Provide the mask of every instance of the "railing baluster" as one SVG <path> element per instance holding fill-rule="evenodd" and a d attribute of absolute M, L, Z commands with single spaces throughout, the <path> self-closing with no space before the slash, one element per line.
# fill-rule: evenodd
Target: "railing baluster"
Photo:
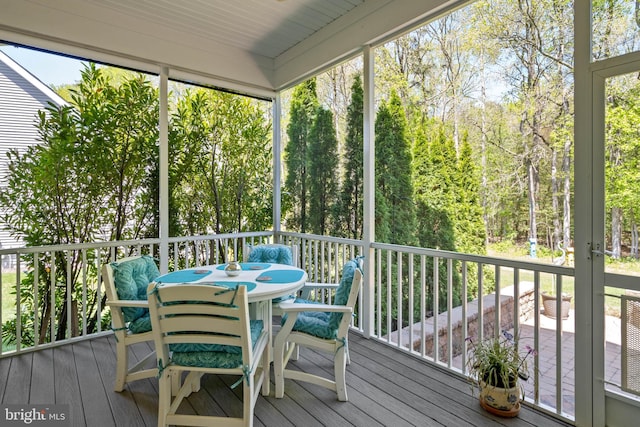
<path fill-rule="evenodd" d="M 478 288 L 477 311 L 478 319 L 477 323 L 477 327 L 478 341 L 484 341 L 484 309 L 483 304 L 484 298 L 484 286 L 483 263 L 478 263 Z"/>
<path fill-rule="evenodd" d="M 501 279 L 500 274 L 501 270 L 497 264 L 494 269 L 495 273 L 495 287 L 494 294 L 495 292 L 494 313 L 494 329 L 493 333 L 496 338 L 499 338 L 501 333 L 502 328 L 501 303 L 500 295 L 501 289 Z"/>
<path fill-rule="evenodd" d="M 427 316 L 426 307 L 427 298 L 426 291 L 426 284 L 427 280 L 426 275 L 426 255 L 422 254 L 420 258 L 420 314 L 421 348 L 420 353 L 423 358 L 426 354 L 426 344 L 425 340 L 426 334 L 426 320 Z"/>
<path fill-rule="evenodd" d="M 416 320 L 414 314 L 415 313 L 414 306 L 414 275 L 413 254 L 407 254 L 408 270 L 408 312 L 407 314 L 409 322 L 409 336 L 408 347 L 411 352 L 415 351 L 414 350 L 413 346 L 414 338 L 413 327 L 412 327 Z"/>
<path fill-rule="evenodd" d="M 461 305 L 462 317 L 462 332 L 461 336 L 463 341 L 462 340 L 461 360 L 462 358 L 461 368 L 463 373 L 467 372 L 466 370 L 467 360 L 466 358 L 468 349 L 466 337 L 468 337 L 467 303 L 468 298 L 467 291 L 467 268 L 466 261 L 463 259 L 461 269 L 462 282 L 461 286 L 462 290 L 461 300 L 462 306 Z"/>
<path fill-rule="evenodd" d="M 439 257 L 433 257 L 433 326 L 433 359 L 436 363 L 440 360 L 439 353 L 439 324 L 438 320 L 439 316 Z"/>
<path fill-rule="evenodd" d="M 450 257 L 447 260 L 447 333 L 447 351 L 448 349 L 447 366 L 450 368 L 453 362 L 453 335 L 452 322 L 453 300 L 453 261 Z"/>

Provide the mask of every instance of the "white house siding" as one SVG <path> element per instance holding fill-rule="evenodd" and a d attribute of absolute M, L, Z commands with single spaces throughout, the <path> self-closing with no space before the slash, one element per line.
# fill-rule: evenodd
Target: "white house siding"
<path fill-rule="evenodd" d="M 29 146 L 39 143 L 36 125 L 37 121 L 37 111 L 45 109 L 50 102 L 62 106 L 65 102 L 58 95 L 6 55 L 0 51 L 0 186 L 7 185 L 8 161 L 7 153 L 12 149 L 23 151 Z M 22 241 L 10 236 L 4 224 L 0 223 L 0 243 L 3 248 L 22 246 Z"/>

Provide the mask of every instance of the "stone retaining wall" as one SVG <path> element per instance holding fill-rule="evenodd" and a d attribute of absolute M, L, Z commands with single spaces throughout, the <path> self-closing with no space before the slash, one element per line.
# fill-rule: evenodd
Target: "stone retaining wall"
<path fill-rule="evenodd" d="M 389 337 L 390 341 L 397 344 L 399 335 L 403 347 L 409 347 L 409 342 L 412 338 L 411 348 L 415 351 L 422 352 L 422 345 L 424 341 L 424 351 L 427 356 L 434 357 L 433 351 L 434 343 L 434 316 L 427 319 L 422 323 L 416 323 L 401 330 L 392 332 Z M 500 309 L 500 329 L 512 329 L 514 325 L 514 290 L 512 286 L 502 290 L 499 303 Z M 533 316 L 535 299 L 533 283 L 527 282 L 521 282 L 519 292 L 519 313 L 521 321 L 526 320 Z M 462 306 L 453 309 L 451 313 L 452 337 L 452 347 L 453 351 L 452 358 L 461 354 L 464 340 L 462 325 Z M 493 333 L 496 322 L 496 294 L 490 294 L 482 297 L 482 305 L 484 332 L 484 336 L 488 336 Z M 442 312 L 437 318 L 439 360 L 447 360 L 449 348 L 448 337 L 448 312 Z M 466 312 L 467 322 L 467 336 L 477 338 L 479 334 L 478 327 L 478 299 L 468 303 Z M 421 338 L 424 323 L 424 340 Z"/>

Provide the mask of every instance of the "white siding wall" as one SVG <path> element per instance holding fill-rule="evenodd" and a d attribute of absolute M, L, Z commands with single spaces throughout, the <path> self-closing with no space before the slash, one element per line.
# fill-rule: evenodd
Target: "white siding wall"
<path fill-rule="evenodd" d="M 0 186 L 5 186 L 7 182 L 8 162 L 7 153 L 12 149 L 24 151 L 27 147 L 38 143 L 38 132 L 36 127 L 38 110 L 44 110 L 50 101 L 59 106 L 63 101 L 52 91 L 42 83 L 1 52 L 0 53 Z M 3 248 L 21 246 L 22 242 L 10 236 L 5 229 L 5 225 L 0 222 L 0 242 Z"/>

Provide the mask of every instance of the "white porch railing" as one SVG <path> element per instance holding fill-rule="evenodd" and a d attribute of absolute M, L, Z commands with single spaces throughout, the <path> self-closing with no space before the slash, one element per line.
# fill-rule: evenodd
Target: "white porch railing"
<path fill-rule="evenodd" d="M 540 292 L 551 285 L 557 294 L 573 291 L 574 268 L 533 262 L 525 262 L 412 247 L 375 243 L 372 247 L 374 271 L 365 272 L 365 280 L 373 280 L 374 300 L 372 329 L 363 328 L 363 304 L 358 303 L 353 327 L 359 331 L 373 330 L 373 338 L 463 376 L 466 372 L 467 337 L 478 339 L 509 330 L 521 338 L 520 343 L 537 349 L 538 353 L 531 361 L 533 375 L 525 385 L 526 399 L 530 404 L 561 417 L 572 419 L 574 414 L 573 317 L 550 319 L 543 315 Z M 3 338 L 15 336 L 14 345 L 3 345 L 0 358 L 111 332 L 108 311 L 105 307 L 104 293 L 99 272 L 103 263 L 134 254 L 158 254 L 160 239 L 136 241 L 108 242 L 0 250 L 2 258 L 15 257 L 21 261 L 18 269 L 8 263 L 0 266 L 0 314 L 3 320 Z M 298 245 L 301 265 L 306 270 L 311 282 L 336 283 L 345 260 L 366 253 L 361 241 L 285 232 L 277 234 L 268 231 L 262 232 L 170 238 L 168 270 L 225 262 L 230 255 L 241 260 L 245 245 L 278 242 Z M 330 301 L 333 294 L 326 292 L 315 295 L 320 299 Z M 16 303 L 14 288 L 22 298 L 22 303 Z"/>
<path fill-rule="evenodd" d="M 543 288 L 553 288 L 555 294 L 572 293 L 574 268 L 531 262 L 525 262 L 420 248 L 374 243 L 375 263 L 375 337 L 401 351 L 407 352 L 465 376 L 468 345 L 467 336 L 479 341 L 489 336 L 497 336 L 505 329 L 518 336 L 521 349 L 528 345 L 536 349 L 537 354 L 529 360 L 531 377 L 524 385 L 527 402 L 557 416 L 573 419 L 575 403 L 573 353 L 573 317 L 550 319 L 542 309 L 540 293 Z M 557 308 L 560 313 L 561 303 L 558 299 Z"/>

